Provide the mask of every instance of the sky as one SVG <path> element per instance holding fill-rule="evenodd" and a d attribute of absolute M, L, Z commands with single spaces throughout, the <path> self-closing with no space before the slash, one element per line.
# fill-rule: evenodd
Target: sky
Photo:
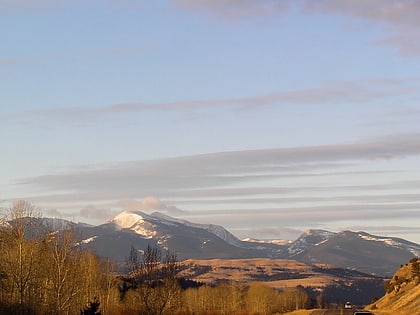
<path fill-rule="evenodd" d="M 294 239 L 306 229 L 365 231 L 376 235 L 400 237 L 420 244 L 420 19 L 420 2 L 415 0 L 99 0 L 0 0 L 0 206 L 6 212 L 14 201 L 22 199 L 33 203 L 45 217 L 55 217 L 94 224 L 104 223 L 123 210 L 159 211 L 188 221 L 222 225 L 239 238 L 274 239 Z"/>

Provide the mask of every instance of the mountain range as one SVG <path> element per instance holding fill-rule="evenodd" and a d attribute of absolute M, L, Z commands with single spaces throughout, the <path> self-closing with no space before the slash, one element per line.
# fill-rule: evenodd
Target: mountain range
<path fill-rule="evenodd" d="M 106 223 L 96 226 L 71 223 L 78 232 L 80 246 L 93 250 L 98 256 L 115 260 L 123 267 L 132 247 L 141 250 L 149 245 L 158 247 L 176 254 L 178 260 L 195 259 L 243 259 L 256 258 L 291 259 L 318 266 L 330 266 L 356 270 L 366 273 L 386 277 L 391 276 L 399 266 L 414 257 L 420 257 L 420 245 L 400 238 L 376 236 L 363 232 L 344 231 L 340 232 L 333 232 L 322 230 L 307 230 L 298 238 L 291 242 L 247 240 L 240 240 L 222 226 L 210 224 L 199 224 L 171 217 L 158 212 L 149 214 L 139 211 L 123 211 Z"/>

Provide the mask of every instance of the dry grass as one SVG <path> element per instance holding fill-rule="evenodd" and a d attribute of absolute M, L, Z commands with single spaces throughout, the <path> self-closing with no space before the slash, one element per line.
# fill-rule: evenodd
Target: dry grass
<path fill-rule="evenodd" d="M 304 263 L 293 260 L 269 259 L 256 258 L 254 259 L 239 259 L 225 260 L 221 259 L 205 260 L 188 260 L 181 262 L 181 265 L 188 267 L 179 275 L 204 283 L 213 283 L 224 280 L 241 283 L 254 282 L 263 282 L 268 285 L 275 288 L 295 287 L 299 285 L 325 286 L 331 283 L 336 278 L 313 271 L 311 266 Z M 295 279 L 278 279 L 283 274 L 293 274 Z M 205 270 L 205 272 L 197 272 L 197 270 Z"/>
<path fill-rule="evenodd" d="M 404 266 L 397 271 L 395 275 L 400 279 L 408 279 L 403 281 L 397 286 L 395 286 L 393 291 L 389 293 L 369 307 L 376 315 L 389 315 L 393 314 L 404 315 L 420 314 L 420 286 L 417 281 L 412 275 L 412 266 L 408 264 L 409 265 Z M 396 281 L 394 276 L 393 282 Z"/>
<path fill-rule="evenodd" d="M 281 314 L 283 315 L 308 315 L 313 314 L 311 313 L 315 311 L 313 310 L 299 310 L 295 311 L 286 313 Z"/>

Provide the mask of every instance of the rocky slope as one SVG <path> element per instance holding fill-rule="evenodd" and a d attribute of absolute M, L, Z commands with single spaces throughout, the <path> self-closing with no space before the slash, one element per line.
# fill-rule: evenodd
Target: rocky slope
<path fill-rule="evenodd" d="M 420 259 L 412 258 L 410 262 L 402 266 L 397 271 L 391 280 L 387 283 L 386 288 L 387 292 L 386 295 L 368 307 L 372 311 L 377 315 L 387 315 L 396 314 L 403 315 L 420 314 Z"/>

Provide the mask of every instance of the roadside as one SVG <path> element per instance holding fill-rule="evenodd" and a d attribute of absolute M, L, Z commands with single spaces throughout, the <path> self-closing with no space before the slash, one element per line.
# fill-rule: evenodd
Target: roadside
<path fill-rule="evenodd" d="M 297 310 L 295 311 L 282 314 L 283 315 L 311 315 L 315 310 L 311 309 L 313 310 Z"/>

